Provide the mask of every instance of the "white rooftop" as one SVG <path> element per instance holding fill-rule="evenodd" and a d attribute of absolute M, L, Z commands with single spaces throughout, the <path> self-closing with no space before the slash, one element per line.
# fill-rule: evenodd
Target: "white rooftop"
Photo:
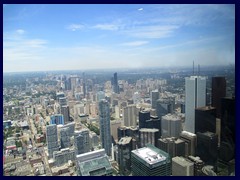
<path fill-rule="evenodd" d="M 159 162 L 167 160 L 166 159 L 166 157 L 164 155 L 157 153 L 148 147 L 142 147 L 144 148 L 137 149 L 133 151 L 132 152 L 136 155 L 142 159 L 147 163 L 150 164 L 154 164 Z"/>

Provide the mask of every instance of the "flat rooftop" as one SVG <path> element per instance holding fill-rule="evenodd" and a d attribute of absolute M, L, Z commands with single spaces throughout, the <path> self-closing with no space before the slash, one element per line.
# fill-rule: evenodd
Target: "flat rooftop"
<path fill-rule="evenodd" d="M 132 151 L 132 153 L 133 153 L 143 160 L 148 164 L 154 164 L 160 162 L 165 161 L 167 157 L 160 153 L 155 151 L 152 149 L 148 147 L 142 147 L 144 148 L 137 149 Z"/>

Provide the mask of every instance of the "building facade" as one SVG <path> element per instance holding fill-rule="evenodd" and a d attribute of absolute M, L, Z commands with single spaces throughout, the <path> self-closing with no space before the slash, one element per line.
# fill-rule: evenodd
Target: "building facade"
<path fill-rule="evenodd" d="M 195 108 L 200 107 L 206 106 L 206 79 L 205 77 L 197 76 L 190 76 L 192 77 L 185 78 L 185 109 L 186 107 L 185 114 L 185 131 L 192 132 L 190 133 L 195 133 Z"/>

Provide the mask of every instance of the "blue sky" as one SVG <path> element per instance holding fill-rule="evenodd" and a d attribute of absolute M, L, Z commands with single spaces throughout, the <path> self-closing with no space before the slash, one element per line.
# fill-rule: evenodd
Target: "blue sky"
<path fill-rule="evenodd" d="M 209 65 L 220 65 L 235 64 L 235 5 L 225 5 L 209 4 L 205 5 L 161 4 L 148 4 L 95 5 L 81 4 L 77 5 L 35 4 L 29 5 L 23 4 L 21 5 L 7 4 L 3 6 L 3 72 L 9 72 L 58 70 L 80 70 L 110 68 L 127 68 L 160 67 L 192 66 L 192 61 L 202 66 Z"/>

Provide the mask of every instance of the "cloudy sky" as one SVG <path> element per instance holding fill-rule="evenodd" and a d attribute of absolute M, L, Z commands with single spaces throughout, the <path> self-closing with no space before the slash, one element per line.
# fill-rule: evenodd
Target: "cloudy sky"
<path fill-rule="evenodd" d="M 117 5 L 66 5 L 47 4 L 21 5 L 8 4 L 3 6 L 3 72 L 59 70 L 78 70 L 109 68 L 124 68 L 161 67 L 192 66 L 193 59 L 197 64 L 206 65 L 220 65 L 235 64 L 235 5 L 173 5 L 162 4 L 156 5 L 152 4 L 136 5 L 125 4 Z"/>

